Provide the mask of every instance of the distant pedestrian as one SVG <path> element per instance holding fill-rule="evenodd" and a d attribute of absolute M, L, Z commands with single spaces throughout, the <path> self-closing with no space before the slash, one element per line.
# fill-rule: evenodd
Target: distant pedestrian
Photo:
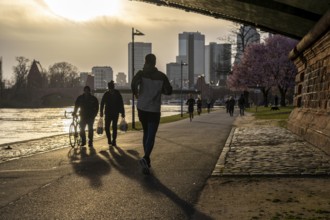
<path fill-rule="evenodd" d="M 227 113 L 229 113 L 229 98 L 227 98 L 225 102 L 226 110 Z"/>
<path fill-rule="evenodd" d="M 187 106 L 188 104 L 188 111 L 190 120 L 191 122 L 194 116 L 194 110 L 195 100 L 192 95 L 191 93 L 189 96 L 189 98 L 186 103 Z"/>
<path fill-rule="evenodd" d="M 86 136 L 85 129 L 87 124 L 88 128 L 88 139 L 89 139 L 88 143 L 89 147 L 93 147 L 93 126 L 95 119 L 95 118 L 98 113 L 99 108 L 99 104 L 97 98 L 91 94 L 91 90 L 89 86 L 85 86 L 83 92 L 84 90 L 84 94 L 80 95 L 77 99 L 76 98 L 74 110 L 72 114 L 74 116 L 78 115 L 77 114 L 78 109 L 80 109 L 80 130 L 81 142 L 81 146 L 85 146 L 86 144 Z"/>
<path fill-rule="evenodd" d="M 245 104 L 245 99 L 243 94 L 241 94 L 240 98 L 238 100 L 238 104 L 240 111 L 240 115 L 243 116 L 244 116 Z"/>
<path fill-rule="evenodd" d="M 209 98 L 207 101 L 207 109 L 208 113 L 210 113 L 211 105 L 211 101 Z"/>
<path fill-rule="evenodd" d="M 230 116 L 233 116 L 235 104 L 235 99 L 231 96 L 228 103 L 228 107 Z"/>
<path fill-rule="evenodd" d="M 109 146 L 111 145 L 113 146 L 117 146 L 116 142 L 117 134 L 117 127 L 119 115 L 120 112 L 122 118 L 125 118 L 125 111 L 123 101 L 123 99 L 119 91 L 115 89 L 114 81 L 112 79 L 108 84 L 108 91 L 106 91 L 103 95 L 101 102 L 100 109 L 100 117 L 104 117 L 102 116 L 105 115 L 105 131 L 107 138 Z M 112 122 L 112 138 L 111 140 L 111 135 L 110 128 Z M 105 105 L 105 109 L 104 111 L 104 107 Z"/>
<path fill-rule="evenodd" d="M 143 129 L 143 140 L 144 154 L 143 158 L 139 162 L 143 169 L 143 174 L 150 174 L 149 168 L 151 167 L 151 161 L 150 156 L 154 146 L 155 140 L 156 135 L 160 121 L 161 111 L 161 94 L 169 95 L 172 94 L 172 87 L 166 75 L 158 70 L 155 66 L 156 64 L 156 56 L 153 54 L 148 54 L 145 58 L 145 62 L 143 70 L 138 71 L 136 75 L 132 78 L 131 88 L 134 94 L 137 99 L 137 107 L 139 119 L 142 125 Z"/>
<path fill-rule="evenodd" d="M 200 97 L 198 97 L 197 100 L 196 104 L 197 102 L 197 112 L 199 116 L 202 112 L 202 101 Z"/>

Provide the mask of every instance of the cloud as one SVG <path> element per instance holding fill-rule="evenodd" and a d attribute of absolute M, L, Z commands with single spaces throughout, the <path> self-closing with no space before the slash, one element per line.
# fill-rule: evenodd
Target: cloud
<path fill-rule="evenodd" d="M 80 71 L 91 71 L 92 66 L 111 66 L 116 74 L 120 72 L 128 73 L 128 44 L 131 40 L 131 28 L 134 27 L 146 34 L 142 37 L 136 37 L 135 41 L 151 42 L 153 46 L 153 52 L 157 55 L 159 69 L 165 72 L 166 63 L 175 61 L 175 57 L 178 53 L 178 34 L 184 31 L 198 31 L 205 34 L 207 43 L 228 32 L 230 22 L 215 19 L 204 16 L 175 9 L 160 7 L 143 3 L 123 1 L 121 16 L 117 17 L 109 16 L 100 16 L 86 22 L 77 22 L 59 17 L 51 13 L 44 1 L 40 0 L 29 1 L 17 0 L 1 0 L 0 5 L 0 28 L 2 32 L 0 36 L 0 54 L 3 58 L 3 69 L 5 78 L 10 78 L 12 74 L 12 68 L 15 64 L 15 56 L 25 56 L 26 58 L 39 60 L 42 66 L 47 69 L 51 65 L 57 62 L 65 61 L 77 66 Z"/>

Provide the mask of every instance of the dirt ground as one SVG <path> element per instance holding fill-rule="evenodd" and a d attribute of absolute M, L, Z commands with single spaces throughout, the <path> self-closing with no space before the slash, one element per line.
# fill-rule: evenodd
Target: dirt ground
<path fill-rule="evenodd" d="M 315 219 L 330 220 L 330 176 L 326 177 L 211 177 L 207 182 L 196 206 L 197 211 L 216 220 L 231 220 L 260 219 L 264 220 L 291 219 Z M 237 126 L 252 126 L 270 124 L 274 124 L 274 121 L 257 121 L 250 115 L 245 117 L 238 117 L 234 124 Z M 193 219 L 205 219 L 201 215 L 196 214 Z"/>
<path fill-rule="evenodd" d="M 213 177 L 208 180 L 197 206 L 197 210 L 209 216 L 213 219 L 226 220 L 265 219 L 265 220 L 288 219 L 321 219 L 323 220 L 330 219 L 330 178 L 231 178 Z M 202 219 L 197 216 L 193 219 Z"/>

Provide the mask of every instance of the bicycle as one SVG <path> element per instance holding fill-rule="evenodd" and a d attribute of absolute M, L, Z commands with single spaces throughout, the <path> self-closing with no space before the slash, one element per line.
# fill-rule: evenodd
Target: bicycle
<path fill-rule="evenodd" d="M 71 114 L 74 112 L 66 112 L 65 110 L 65 118 L 68 118 L 67 115 L 68 114 L 72 115 L 72 122 L 71 123 L 69 129 L 69 138 L 70 144 L 72 148 L 79 147 L 81 143 L 80 131 L 79 122 L 79 115 L 73 115 Z"/>

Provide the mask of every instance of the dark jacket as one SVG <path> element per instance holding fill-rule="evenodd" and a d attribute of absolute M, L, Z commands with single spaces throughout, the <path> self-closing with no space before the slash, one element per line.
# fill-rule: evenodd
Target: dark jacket
<path fill-rule="evenodd" d="M 103 96 L 101 101 L 100 112 L 100 116 L 103 117 L 103 110 L 105 105 L 105 109 L 104 113 L 106 117 L 118 117 L 119 113 L 121 113 L 123 118 L 124 116 L 125 118 L 125 111 L 123 101 L 123 99 L 119 91 L 115 89 L 114 88 L 111 92 L 109 91 L 105 92 Z"/>
<path fill-rule="evenodd" d="M 229 108 L 234 108 L 236 101 L 235 103 L 235 99 L 231 98 L 228 103 Z"/>
<path fill-rule="evenodd" d="M 197 108 L 201 108 L 202 106 L 202 100 L 201 99 L 197 99 Z"/>
<path fill-rule="evenodd" d="M 172 94 L 172 88 L 166 75 L 158 70 L 156 67 L 150 67 L 145 65 L 142 71 L 139 71 L 134 77 L 131 84 L 131 88 L 135 96 L 138 97 L 137 108 L 144 111 L 151 112 L 160 112 L 161 104 L 161 94 L 170 95 Z"/>
<path fill-rule="evenodd" d="M 80 109 L 80 117 L 83 119 L 94 119 L 98 113 L 99 107 L 99 103 L 96 97 L 90 94 L 83 94 L 77 97 L 75 104 L 74 113 L 76 113 L 78 109 L 79 107 Z"/>
<path fill-rule="evenodd" d="M 188 110 L 189 112 L 193 112 L 194 111 L 195 99 L 191 98 L 189 98 L 186 103 L 188 106 Z"/>
<path fill-rule="evenodd" d="M 243 96 L 241 96 L 238 101 L 238 104 L 240 108 L 243 108 L 245 105 L 245 100 Z"/>

